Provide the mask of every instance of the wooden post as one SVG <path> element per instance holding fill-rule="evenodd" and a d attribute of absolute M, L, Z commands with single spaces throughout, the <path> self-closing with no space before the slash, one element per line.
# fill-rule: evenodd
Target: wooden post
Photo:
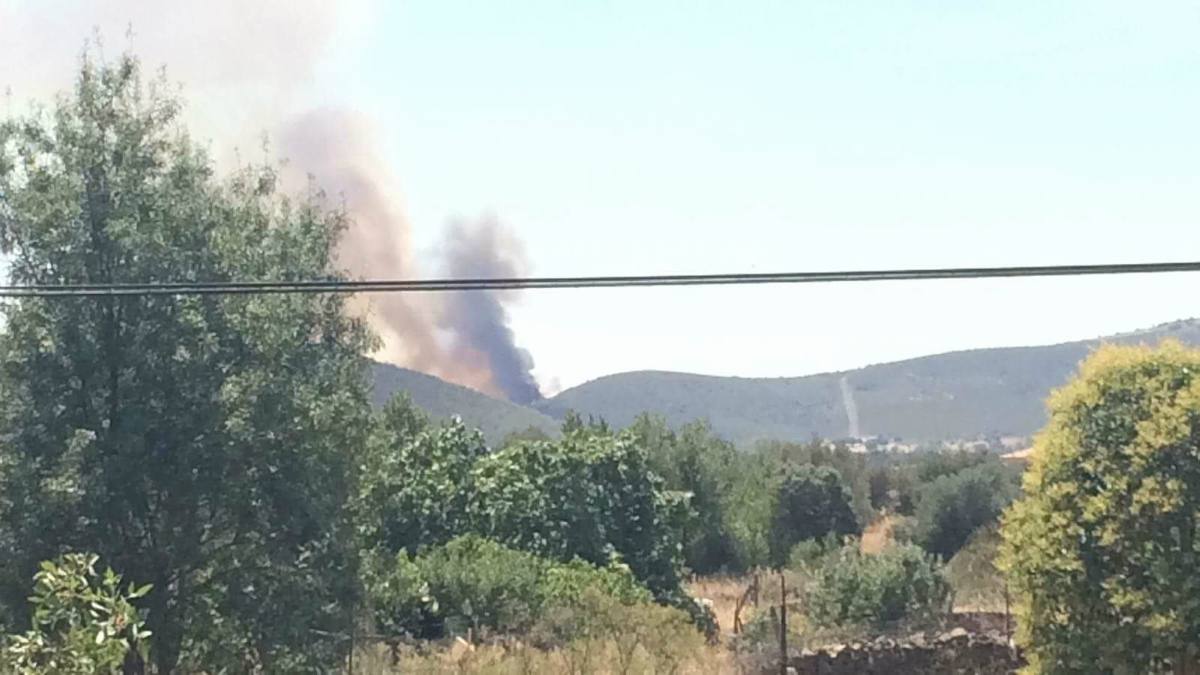
<path fill-rule="evenodd" d="M 786 580 L 783 571 L 780 569 L 780 589 L 781 593 L 780 610 L 780 675 L 788 675 L 787 618 Z"/>
<path fill-rule="evenodd" d="M 354 675 L 354 653 L 356 646 L 355 623 L 352 618 L 351 624 L 350 643 L 348 657 L 348 675 Z"/>
<path fill-rule="evenodd" d="M 1012 642 L 1010 624 L 1010 599 L 1008 585 L 1006 580 L 1004 587 L 1005 622 L 1005 632 L 1006 642 L 1011 646 Z"/>

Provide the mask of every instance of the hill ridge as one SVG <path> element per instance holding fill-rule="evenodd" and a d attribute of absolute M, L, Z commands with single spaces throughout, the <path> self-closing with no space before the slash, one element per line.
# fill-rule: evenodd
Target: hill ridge
<path fill-rule="evenodd" d="M 767 439 L 806 439 L 814 435 L 831 438 L 853 437 L 852 420 L 857 417 L 860 435 L 928 441 L 995 435 L 1030 435 L 1045 422 L 1044 400 L 1052 389 L 1063 384 L 1090 350 L 1103 343 L 1159 342 L 1170 337 L 1192 345 L 1200 345 L 1200 320 L 1189 318 L 1102 337 L 1037 345 L 970 348 L 866 365 L 859 368 L 791 376 L 752 377 L 715 375 L 665 370 L 643 370 L 605 375 L 565 390 L 532 406 L 548 416 L 559 418 L 568 410 L 599 416 L 620 427 L 627 424 L 642 411 L 660 413 L 675 425 L 706 418 L 717 432 L 734 441 L 744 443 Z"/>

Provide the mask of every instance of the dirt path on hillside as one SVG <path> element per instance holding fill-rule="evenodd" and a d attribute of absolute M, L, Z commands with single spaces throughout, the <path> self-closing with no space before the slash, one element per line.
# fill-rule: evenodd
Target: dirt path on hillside
<path fill-rule="evenodd" d="M 848 438 L 861 438 L 861 431 L 859 423 L 859 418 L 857 406 L 847 376 L 840 377 L 840 385 L 843 402 L 848 422 Z"/>

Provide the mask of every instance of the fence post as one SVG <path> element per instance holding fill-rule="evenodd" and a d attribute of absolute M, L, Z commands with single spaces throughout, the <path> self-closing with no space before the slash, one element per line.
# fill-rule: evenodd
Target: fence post
<path fill-rule="evenodd" d="M 1005 633 L 1006 643 L 1011 647 L 1012 643 L 1010 623 L 1010 598 L 1008 584 L 1005 580 L 1004 587 L 1005 622 Z"/>
<path fill-rule="evenodd" d="M 348 675 L 354 675 L 354 654 L 356 647 L 356 616 L 355 603 L 351 601 L 350 605 L 351 609 L 350 616 L 350 644 L 348 654 Z"/>
<path fill-rule="evenodd" d="M 782 568 L 779 572 L 780 578 L 780 589 L 781 593 L 780 608 L 780 675 L 788 675 L 787 616 L 786 581 Z"/>

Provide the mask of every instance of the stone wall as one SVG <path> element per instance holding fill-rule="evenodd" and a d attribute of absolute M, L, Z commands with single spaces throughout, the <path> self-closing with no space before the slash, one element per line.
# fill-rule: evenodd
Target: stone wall
<path fill-rule="evenodd" d="M 1001 633 L 989 632 L 972 632 L 960 627 L 948 632 L 929 635 L 918 633 L 902 639 L 883 637 L 866 642 L 828 646 L 816 651 L 807 650 L 790 658 L 789 672 L 798 675 L 922 674 L 931 673 L 986 675 L 1006 675 L 1015 671 L 1025 664 L 1018 650 L 1010 647 Z"/>

